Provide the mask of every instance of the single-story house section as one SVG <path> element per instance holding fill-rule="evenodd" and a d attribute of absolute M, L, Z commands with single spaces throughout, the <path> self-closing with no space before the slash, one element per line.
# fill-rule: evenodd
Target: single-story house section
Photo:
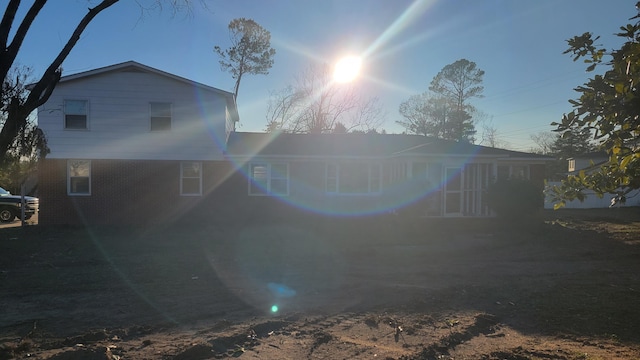
<path fill-rule="evenodd" d="M 542 187 L 547 157 L 414 135 L 394 134 L 300 134 L 235 132 L 235 124 L 239 119 L 233 94 L 134 62 L 127 62 L 63 77 L 50 98 L 38 111 L 39 125 L 46 134 L 51 152 L 40 164 L 40 224 L 62 224 L 165 223 L 197 216 L 212 219 L 222 216 L 240 217 L 247 220 L 290 211 L 345 216 L 352 216 L 405 211 L 424 217 L 478 217 L 491 216 L 486 200 L 486 188 L 497 178 L 515 176 L 531 179 Z"/>
<path fill-rule="evenodd" d="M 227 157 L 246 179 L 245 193 L 257 204 L 260 197 L 274 198 L 302 210 L 332 215 L 357 215 L 409 211 L 415 215 L 429 217 L 442 217 L 491 216 L 486 200 L 486 188 L 499 177 L 520 177 L 533 180 L 542 188 L 547 157 L 415 135 L 397 134 L 317 134 L 249 133 L 235 132 L 230 135 L 227 150 Z"/>

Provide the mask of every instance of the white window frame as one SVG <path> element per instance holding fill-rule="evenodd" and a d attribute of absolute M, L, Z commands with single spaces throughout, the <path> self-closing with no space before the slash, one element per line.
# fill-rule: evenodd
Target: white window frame
<path fill-rule="evenodd" d="M 193 161 L 184 161 L 180 163 L 180 196 L 202 196 L 202 186 L 203 168 L 201 162 Z M 194 193 L 188 193 L 184 191 L 184 179 L 198 179 L 198 192 Z M 198 171 L 197 176 L 185 176 L 185 166 L 192 166 L 197 163 Z"/>
<path fill-rule="evenodd" d="M 63 102 L 63 129 L 73 131 L 84 131 L 89 130 L 89 101 L 85 99 L 64 99 Z M 67 127 L 67 115 L 73 115 L 78 116 L 85 115 L 85 127 Z M 67 104 L 72 102 L 76 102 L 80 103 L 80 102 L 84 103 L 84 113 L 74 113 L 69 109 L 73 108 Z"/>
<path fill-rule="evenodd" d="M 363 196 L 380 195 L 382 188 L 382 167 L 380 163 L 372 162 L 363 162 L 352 163 L 339 162 L 335 163 L 326 163 L 325 180 L 325 188 L 326 194 L 342 196 Z M 341 191 L 340 177 L 341 167 L 348 167 L 356 164 L 363 164 L 368 166 L 368 177 L 367 192 L 347 192 Z"/>
<path fill-rule="evenodd" d="M 149 130 L 152 132 L 165 132 L 173 130 L 173 104 L 170 102 L 157 101 L 149 102 Z M 169 116 L 154 116 L 154 112 L 153 105 L 169 105 Z M 165 118 L 169 118 L 169 128 L 154 129 L 153 124 L 153 118 Z"/>
<path fill-rule="evenodd" d="M 290 168 L 288 163 L 284 162 L 252 162 L 248 164 L 248 195 L 253 196 L 288 196 L 290 188 Z M 254 167 L 265 167 L 265 181 L 255 181 Z M 273 192 L 273 183 L 277 181 L 286 181 L 285 192 Z M 273 166 L 284 166 L 286 170 L 284 175 L 273 170 Z M 263 182 L 265 183 L 263 185 L 259 184 Z"/>
<path fill-rule="evenodd" d="M 90 196 L 92 188 L 92 165 L 91 160 L 71 159 L 67 161 L 67 194 L 70 196 Z M 72 179 L 76 178 L 88 178 L 88 191 L 84 192 L 73 191 L 72 180 Z M 86 162 L 88 165 L 88 174 L 84 175 L 73 175 L 71 169 L 72 165 L 77 162 Z"/>

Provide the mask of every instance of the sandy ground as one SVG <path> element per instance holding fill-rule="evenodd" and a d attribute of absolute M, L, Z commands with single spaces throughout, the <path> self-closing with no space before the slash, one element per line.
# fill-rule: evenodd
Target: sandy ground
<path fill-rule="evenodd" d="M 325 219 L 233 226 L 228 224 L 170 227 L 160 229 L 39 227 L 0 229 L 0 359 L 220 359 L 224 358 L 281 359 L 640 359 L 640 209 L 546 212 L 544 222 L 513 224 L 388 218 L 368 219 Z"/>

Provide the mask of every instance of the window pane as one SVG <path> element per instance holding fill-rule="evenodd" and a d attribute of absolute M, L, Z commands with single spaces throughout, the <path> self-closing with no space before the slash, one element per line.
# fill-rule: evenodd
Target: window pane
<path fill-rule="evenodd" d="M 525 179 L 527 178 L 526 174 L 526 170 L 525 166 L 512 166 L 511 169 L 511 178 L 518 179 Z"/>
<path fill-rule="evenodd" d="M 186 163 L 182 163 L 182 176 L 185 177 L 195 177 L 200 178 L 201 170 L 201 164 L 198 162 L 184 162 Z"/>
<path fill-rule="evenodd" d="M 267 172 L 267 166 L 262 164 L 252 164 L 250 167 L 250 194 L 262 194 L 267 188 L 268 183 Z"/>
<path fill-rule="evenodd" d="M 285 178 L 285 180 L 288 176 L 288 168 L 287 164 L 272 164 L 271 167 L 271 178 L 274 179 L 281 178 Z"/>
<path fill-rule="evenodd" d="M 337 188 L 336 179 L 334 178 L 327 178 L 326 185 L 326 192 L 330 193 L 334 193 L 337 192 Z"/>
<path fill-rule="evenodd" d="M 72 177 L 90 177 L 90 160 L 74 160 L 69 162 L 69 175 Z"/>
<path fill-rule="evenodd" d="M 151 113 L 151 117 L 171 117 L 171 104 L 169 103 L 150 103 Z"/>
<path fill-rule="evenodd" d="M 457 169 L 447 169 L 446 172 L 448 181 L 446 187 L 447 191 L 457 191 L 461 189 L 462 187 L 461 180 L 461 176 L 460 169 L 455 168 Z"/>
<path fill-rule="evenodd" d="M 460 206 L 461 194 L 459 193 L 447 193 L 446 196 L 446 213 L 450 214 L 453 213 L 458 213 L 461 211 Z"/>
<path fill-rule="evenodd" d="M 161 117 L 152 117 L 151 120 L 151 130 L 153 131 L 157 131 L 170 130 L 171 128 L 171 118 Z"/>
<path fill-rule="evenodd" d="M 199 195 L 201 193 L 200 186 L 200 179 L 198 178 L 183 178 L 182 181 L 182 194 L 195 194 Z"/>
<path fill-rule="evenodd" d="M 365 193 L 369 191 L 369 164 L 349 164 L 347 165 L 341 165 L 339 172 L 339 191 L 342 193 Z"/>
<path fill-rule="evenodd" d="M 89 192 L 89 178 L 87 177 L 72 177 L 68 180 L 70 180 L 70 193 L 75 194 L 88 194 Z"/>
<path fill-rule="evenodd" d="M 87 101 L 83 100 L 65 100 L 64 105 L 64 113 L 67 115 L 87 115 Z"/>
<path fill-rule="evenodd" d="M 380 191 L 380 166 L 378 165 L 371 165 L 370 186 L 369 192 L 376 192 Z"/>
<path fill-rule="evenodd" d="M 251 176 L 254 181 L 267 184 L 266 183 L 267 179 L 267 166 L 265 165 L 252 165 L 251 168 Z"/>
<path fill-rule="evenodd" d="M 499 180 L 508 179 L 509 177 L 509 166 L 498 166 L 497 171 L 497 176 Z"/>
<path fill-rule="evenodd" d="M 288 181 L 285 179 L 275 179 L 271 181 L 271 193 L 281 195 L 285 195 L 288 193 L 287 189 L 287 185 Z"/>
<path fill-rule="evenodd" d="M 65 115 L 65 128 L 68 129 L 85 129 L 87 128 L 86 121 L 86 115 Z"/>
<path fill-rule="evenodd" d="M 327 164 L 327 177 L 330 178 L 335 178 L 336 176 L 337 166 L 333 164 L 329 164 L 328 166 Z"/>

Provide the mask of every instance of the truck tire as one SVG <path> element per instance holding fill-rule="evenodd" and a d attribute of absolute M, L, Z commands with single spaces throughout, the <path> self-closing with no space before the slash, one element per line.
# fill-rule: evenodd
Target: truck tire
<path fill-rule="evenodd" d="M 11 222 L 15 219 L 16 215 L 14 214 L 13 210 L 7 207 L 3 207 L 1 208 L 0 209 L 0 222 L 5 222 L 3 223 Z"/>

